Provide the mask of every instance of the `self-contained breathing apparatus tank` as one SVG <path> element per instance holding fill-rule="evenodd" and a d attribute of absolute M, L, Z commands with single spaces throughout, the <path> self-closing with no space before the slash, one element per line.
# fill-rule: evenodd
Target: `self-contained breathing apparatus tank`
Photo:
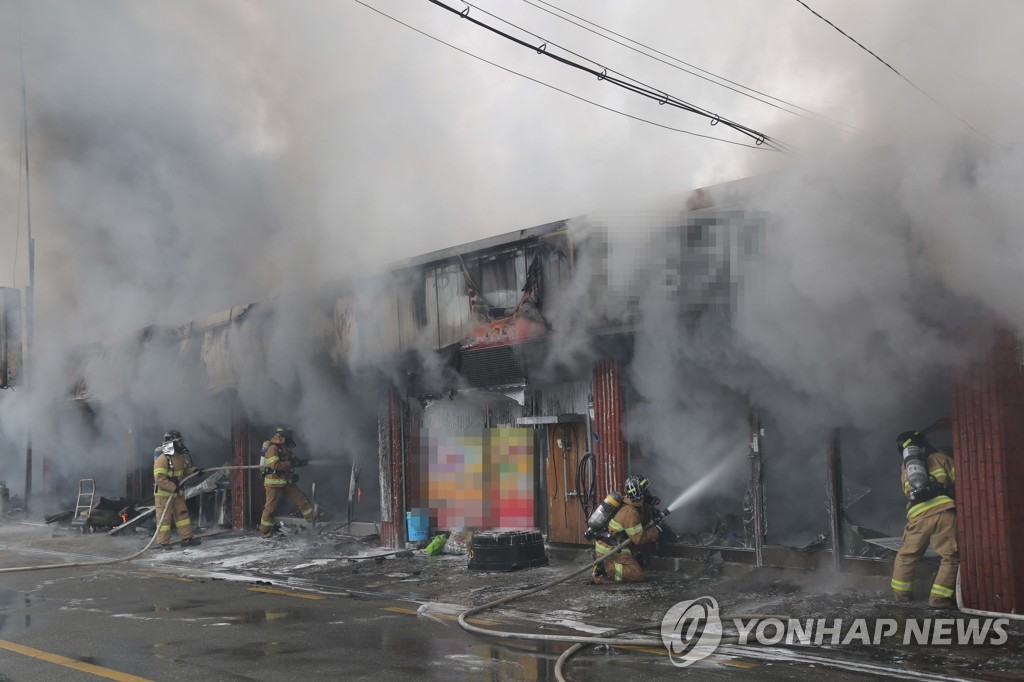
<path fill-rule="evenodd" d="M 915 445 L 910 445 L 903 450 L 903 458 L 906 469 L 907 480 L 913 496 L 927 487 L 929 480 L 929 476 L 926 464 L 920 448 Z"/>
<path fill-rule="evenodd" d="M 274 471 L 273 469 L 268 467 L 266 463 L 266 454 L 271 444 L 270 440 L 265 440 L 262 445 L 258 470 L 261 476 L 265 477 Z"/>
<path fill-rule="evenodd" d="M 584 534 L 588 540 L 592 540 L 604 531 L 610 521 L 621 507 L 623 502 L 623 495 L 616 491 L 611 491 L 598 506 L 587 520 L 587 528 Z"/>
<path fill-rule="evenodd" d="M 926 501 L 939 495 L 947 493 L 947 488 L 936 480 L 929 472 L 927 466 L 927 455 L 923 446 L 928 443 L 920 432 L 905 432 L 897 438 L 897 446 L 901 449 L 911 500 L 916 503 Z"/>

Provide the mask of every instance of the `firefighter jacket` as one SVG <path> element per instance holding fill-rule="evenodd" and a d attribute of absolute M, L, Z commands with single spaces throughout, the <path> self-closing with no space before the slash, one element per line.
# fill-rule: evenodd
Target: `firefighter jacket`
<path fill-rule="evenodd" d="M 625 502 L 608 524 L 608 530 L 611 535 L 609 539 L 598 539 L 595 543 L 595 549 L 598 556 L 603 556 L 609 552 L 628 537 L 631 541 L 631 545 L 642 545 L 654 542 L 659 538 L 659 531 L 654 526 L 644 531 L 643 527 L 641 507 L 637 507 Z M 632 554 L 631 549 L 627 547 L 620 550 L 619 554 L 627 556 Z M 609 545 L 609 540 L 613 543 Z"/>
<path fill-rule="evenodd" d="M 912 499 L 908 502 L 907 515 L 908 520 L 924 515 L 929 516 L 948 509 L 955 509 L 954 492 L 955 481 L 954 468 L 954 463 L 951 457 L 943 452 L 935 451 L 927 455 L 926 464 L 930 477 L 940 484 L 946 487 L 948 494 L 940 494 L 926 500 L 914 503 Z M 902 470 L 901 477 L 904 494 L 911 499 L 911 488 L 907 478 L 905 465 Z"/>
<path fill-rule="evenodd" d="M 192 463 L 187 453 L 176 453 L 172 455 L 160 454 L 154 458 L 154 496 L 168 497 L 173 494 L 178 483 L 186 476 L 199 470 Z"/>
<path fill-rule="evenodd" d="M 282 443 L 276 443 L 272 442 L 265 454 L 265 467 L 271 471 L 264 478 L 264 487 L 283 487 L 289 485 L 293 466 L 291 449 Z"/>

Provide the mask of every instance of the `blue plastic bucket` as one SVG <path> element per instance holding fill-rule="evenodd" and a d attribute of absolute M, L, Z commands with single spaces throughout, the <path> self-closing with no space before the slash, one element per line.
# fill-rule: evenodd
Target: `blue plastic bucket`
<path fill-rule="evenodd" d="M 408 541 L 423 541 L 428 539 L 429 535 L 429 522 L 430 524 L 429 510 L 424 508 L 419 508 L 407 512 L 407 519 Z"/>

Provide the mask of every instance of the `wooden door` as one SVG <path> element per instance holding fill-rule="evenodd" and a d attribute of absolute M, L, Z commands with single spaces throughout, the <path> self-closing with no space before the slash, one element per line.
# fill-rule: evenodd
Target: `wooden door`
<path fill-rule="evenodd" d="M 548 521 L 548 542 L 573 544 L 589 544 L 583 535 L 586 526 L 576 482 L 578 464 L 586 450 L 586 432 L 584 423 L 567 423 L 547 426 L 547 454 L 546 469 Z"/>

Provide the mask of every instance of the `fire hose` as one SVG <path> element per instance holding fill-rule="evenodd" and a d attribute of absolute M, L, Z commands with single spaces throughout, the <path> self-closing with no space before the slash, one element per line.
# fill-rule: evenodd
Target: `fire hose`
<path fill-rule="evenodd" d="M 140 551 L 125 557 L 87 562 L 79 562 L 60 564 L 48 564 L 44 565 L 0 568 L 0 573 L 9 573 L 26 571 L 107 565 L 126 561 L 136 558 L 148 550 L 156 539 L 160 526 L 163 522 L 171 506 L 170 503 L 164 507 L 163 513 L 157 521 L 155 532 L 146 545 Z M 259 465 L 237 465 L 231 466 L 214 467 L 202 470 L 204 473 L 208 472 L 232 470 L 259 469 Z M 200 473 L 196 472 L 181 478 L 179 486 Z"/>
<path fill-rule="evenodd" d="M 650 623 L 607 631 L 597 636 L 551 635 L 547 634 L 514 632 L 495 630 L 478 627 L 467 622 L 470 617 L 509 602 L 541 592 L 580 575 L 624 549 L 632 541 L 627 538 L 607 553 L 588 564 L 552 581 L 530 589 L 503 597 L 469 609 L 459 615 L 458 623 L 464 630 L 493 637 L 539 641 L 574 643 L 575 645 L 562 654 L 556 666 L 556 679 L 560 682 L 566 682 L 561 673 L 566 660 L 585 646 L 591 644 L 661 647 L 665 644 L 661 639 L 645 638 L 625 638 L 615 636 L 628 631 L 645 629 L 653 625 Z M 644 531 L 655 525 L 661 519 L 657 519 L 648 523 L 644 528 Z"/>

